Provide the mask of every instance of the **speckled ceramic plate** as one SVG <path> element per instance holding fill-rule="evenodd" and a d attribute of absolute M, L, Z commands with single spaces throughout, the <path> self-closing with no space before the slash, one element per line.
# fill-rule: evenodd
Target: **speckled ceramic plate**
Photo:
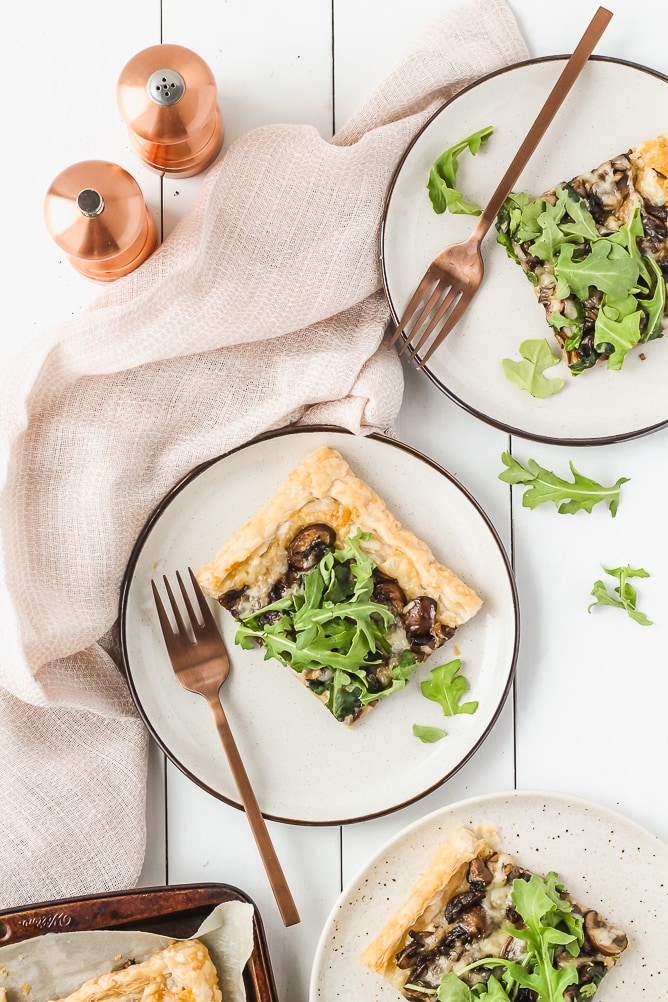
<path fill-rule="evenodd" d="M 520 863 L 537 872 L 556 871 L 575 899 L 600 911 L 613 924 L 625 930 L 631 943 L 616 967 L 606 975 L 600 991 L 601 1001 L 644 999 L 652 1002 L 665 995 L 666 969 L 666 931 L 668 927 L 668 846 L 655 836 L 623 816 L 600 805 L 558 793 L 526 791 L 514 791 L 463 801 L 435 812 L 410 825 L 382 847 L 340 897 L 325 926 L 316 953 L 310 987 L 310 1002 L 359 1002 L 360 998 L 398 1002 L 401 994 L 359 963 L 358 956 L 398 907 L 451 829 L 460 824 L 483 824 L 495 827 L 501 844 L 514 854 Z"/>
<path fill-rule="evenodd" d="M 638 350 L 629 353 L 620 372 L 611 372 L 602 365 L 573 378 L 563 363 L 546 371 L 547 378 L 559 376 L 567 381 L 563 389 L 546 400 L 537 399 L 504 378 L 502 358 L 519 359 L 518 347 L 525 338 L 547 338 L 559 354 L 533 290 L 521 269 L 497 242 L 494 228 L 484 240 L 485 277 L 482 286 L 460 322 L 424 368 L 435 384 L 456 402 L 489 423 L 528 438 L 559 444 L 583 445 L 616 441 L 652 431 L 668 423 L 668 402 L 664 391 L 668 376 L 668 339 L 656 340 Z M 468 237 L 475 217 L 434 213 L 426 188 L 430 167 L 442 152 L 474 131 L 491 125 L 495 132 L 476 156 L 461 155 L 458 182 L 467 197 L 481 205 L 488 201 L 562 69 L 564 57 L 529 61 L 492 74 L 460 93 L 432 118 L 409 148 L 394 179 L 387 202 L 381 244 L 385 290 L 396 321 L 401 315 L 430 260 L 446 245 Z M 646 68 L 619 61 L 593 57 L 584 70 L 515 187 L 536 195 L 666 130 L 667 77 Z"/>
<path fill-rule="evenodd" d="M 151 578 L 205 564 L 224 541 L 270 498 L 290 470 L 309 452 L 325 443 L 339 450 L 357 473 L 380 494 L 397 517 L 431 545 L 437 557 L 481 593 L 484 608 L 442 649 L 417 670 L 406 690 L 380 704 L 351 729 L 337 722 L 286 666 L 264 659 L 261 650 L 245 651 L 234 645 L 235 621 L 222 607 L 215 611 L 231 656 L 232 672 L 222 691 L 225 707 L 263 813 L 273 819 L 306 824 L 337 824 L 382 814 L 411 802 L 445 781 L 471 756 L 487 735 L 500 711 L 512 681 L 518 645 L 518 614 L 515 589 L 505 552 L 491 524 L 476 502 L 448 473 L 412 449 L 381 437 L 358 437 L 337 429 L 293 430 L 264 437 L 193 472 L 164 499 L 139 538 L 125 577 L 120 614 L 124 658 L 133 696 L 153 736 L 178 767 L 215 796 L 239 807 L 238 795 L 206 701 L 182 688 L 171 670 L 157 620 L 150 585 Z M 466 698 L 480 701 L 477 713 L 444 719 L 440 706 L 423 698 L 418 682 L 436 665 L 454 658 L 454 642 L 461 652 L 462 672 L 472 685 Z M 435 744 L 424 744 L 412 735 L 412 723 L 446 727 L 448 736 Z"/>

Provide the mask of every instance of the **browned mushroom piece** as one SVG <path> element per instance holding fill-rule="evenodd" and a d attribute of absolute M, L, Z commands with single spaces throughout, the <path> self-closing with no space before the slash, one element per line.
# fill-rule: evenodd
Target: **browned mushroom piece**
<path fill-rule="evenodd" d="M 294 570 L 289 568 L 281 577 L 277 579 L 270 590 L 268 597 L 270 603 L 273 603 L 295 588 L 299 583 L 301 579 L 299 574 Z"/>
<path fill-rule="evenodd" d="M 406 604 L 406 597 L 402 589 L 396 580 L 380 572 L 376 569 L 373 574 L 374 580 L 374 588 L 371 597 L 372 601 L 385 605 L 396 615 L 400 614 Z"/>
<path fill-rule="evenodd" d="M 487 929 L 487 916 L 485 910 L 479 903 L 462 914 L 459 920 L 459 924 L 463 927 L 472 939 L 479 938 L 485 934 Z"/>
<path fill-rule="evenodd" d="M 429 931 L 417 931 L 411 930 L 409 933 L 409 942 L 395 957 L 395 963 L 398 968 L 405 969 L 413 967 L 426 948 L 426 941 L 431 934 Z"/>
<path fill-rule="evenodd" d="M 300 571 L 309 570 L 316 566 L 325 554 L 334 547 L 336 536 L 335 531 L 329 526 L 323 523 L 314 523 L 300 530 L 292 539 L 286 548 L 289 566 Z"/>
<path fill-rule="evenodd" d="M 403 614 L 403 621 L 407 636 L 412 647 L 419 647 L 427 645 L 433 642 L 432 630 L 435 622 L 436 606 L 435 600 L 428 596 L 418 596 L 405 607 Z"/>
<path fill-rule="evenodd" d="M 245 585 L 239 589 L 231 589 L 224 593 L 218 596 L 218 602 L 235 616 L 238 616 L 240 608 L 240 602 L 247 590 Z"/>
<path fill-rule="evenodd" d="M 469 864 L 467 876 L 467 881 L 472 890 L 479 890 L 488 885 L 492 879 L 492 874 L 485 861 L 477 855 Z"/>
<path fill-rule="evenodd" d="M 478 890 L 470 890 L 454 896 L 447 904 L 445 910 L 445 918 L 448 923 L 452 923 L 459 919 L 462 914 L 480 903 L 486 894 L 483 888 Z"/>
<path fill-rule="evenodd" d="M 628 945 L 628 939 L 625 933 L 606 922 L 595 910 L 591 910 L 586 913 L 584 921 L 585 934 L 596 951 L 605 956 L 617 956 L 624 952 Z"/>
<path fill-rule="evenodd" d="M 509 935 L 506 940 L 502 949 L 499 954 L 501 958 L 507 959 L 516 962 L 521 962 L 526 955 L 527 949 L 525 942 L 514 936 Z"/>

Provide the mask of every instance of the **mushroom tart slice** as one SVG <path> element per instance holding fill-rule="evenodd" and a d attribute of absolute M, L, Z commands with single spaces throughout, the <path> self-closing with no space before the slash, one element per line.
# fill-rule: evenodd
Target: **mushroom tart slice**
<path fill-rule="evenodd" d="M 326 446 L 311 452 L 295 467 L 266 504 L 223 544 L 212 560 L 196 572 L 202 590 L 219 601 L 239 622 L 235 641 L 245 648 L 261 646 L 266 656 L 287 665 L 339 721 L 352 725 L 382 698 L 404 688 L 414 668 L 448 640 L 483 604 L 477 594 L 436 558 L 427 544 L 399 522 L 374 490 L 355 475 L 341 454 Z"/>
<path fill-rule="evenodd" d="M 555 872 L 540 876 L 520 865 L 509 853 L 498 846 L 495 832 L 488 828 L 459 826 L 450 833 L 424 874 L 418 879 L 404 902 L 360 956 L 360 961 L 392 984 L 406 998 L 419 1002 L 430 1000 L 496 1002 L 541 1002 L 559 999 L 581 1002 L 592 997 L 601 981 L 628 947 L 627 934 L 610 924 L 598 911 L 581 906 L 566 890 Z"/>
<path fill-rule="evenodd" d="M 662 134 L 535 198 L 524 193 L 511 194 L 497 216 L 498 239 L 529 278 L 564 360 L 575 375 L 603 360 L 610 369 L 620 369 L 627 353 L 635 346 L 662 337 L 668 323 L 666 308 L 666 277 L 668 273 L 668 136 Z"/>
<path fill-rule="evenodd" d="M 136 1002 L 150 998 L 152 1002 L 223 1002 L 217 972 L 205 945 L 196 938 L 172 943 L 140 963 L 130 963 L 120 968 L 87 980 L 78 989 L 59 1002 Z"/>

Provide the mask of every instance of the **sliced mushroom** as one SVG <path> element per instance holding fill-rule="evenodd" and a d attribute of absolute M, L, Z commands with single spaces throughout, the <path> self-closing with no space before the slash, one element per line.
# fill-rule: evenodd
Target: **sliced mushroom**
<path fill-rule="evenodd" d="M 409 942 L 395 957 L 395 963 L 398 968 L 405 969 L 414 967 L 416 963 L 419 959 L 424 959 L 428 951 L 426 944 L 426 940 L 432 934 L 428 931 L 417 931 L 411 930 L 409 933 Z"/>
<path fill-rule="evenodd" d="M 372 601 L 385 605 L 396 615 L 400 614 L 406 604 L 406 596 L 396 580 L 375 570 L 374 573 L 374 588 L 371 597 Z"/>
<path fill-rule="evenodd" d="M 239 615 L 241 601 L 247 590 L 247 586 L 244 585 L 241 589 L 231 589 L 224 593 L 219 595 L 217 601 L 237 618 Z"/>
<path fill-rule="evenodd" d="M 468 883 L 472 890 L 479 890 L 488 885 L 492 879 L 492 874 L 484 860 L 477 855 L 470 863 L 468 868 L 467 879 Z"/>
<path fill-rule="evenodd" d="M 511 865 L 506 868 L 506 875 L 507 883 L 511 884 L 515 879 L 519 879 L 529 882 L 532 876 L 531 872 L 518 865 Z"/>
<path fill-rule="evenodd" d="M 294 570 L 290 568 L 273 584 L 268 596 L 270 604 L 275 602 L 293 589 L 300 582 L 300 575 Z"/>
<path fill-rule="evenodd" d="M 433 642 L 432 630 L 435 622 L 436 604 L 435 600 L 427 596 L 419 596 L 408 603 L 403 612 L 403 621 L 407 636 L 412 647 L 420 647 L 428 645 Z"/>
<path fill-rule="evenodd" d="M 461 926 L 465 929 L 472 939 L 477 939 L 484 935 L 487 929 L 487 915 L 482 905 L 476 905 L 468 910 L 460 917 L 459 922 Z"/>
<path fill-rule="evenodd" d="M 323 523 L 314 523 L 300 530 L 293 538 L 287 546 L 287 554 L 289 566 L 300 571 L 308 570 L 316 566 L 325 554 L 334 547 L 336 536 L 335 531 L 329 526 Z"/>
<path fill-rule="evenodd" d="M 484 888 L 479 890 L 470 890 L 454 896 L 448 903 L 445 909 L 445 918 L 448 923 L 455 922 L 462 914 L 480 903 L 486 894 Z"/>
<path fill-rule="evenodd" d="M 585 916 L 584 925 L 585 933 L 594 949 L 605 956 L 618 956 L 628 947 L 628 941 L 626 934 L 622 931 L 617 929 L 608 923 L 594 910 L 590 910 Z"/>
<path fill-rule="evenodd" d="M 526 945 L 523 941 L 514 936 L 508 936 L 500 953 L 501 958 L 517 962 L 521 962 L 522 958 L 526 955 L 527 950 Z"/>

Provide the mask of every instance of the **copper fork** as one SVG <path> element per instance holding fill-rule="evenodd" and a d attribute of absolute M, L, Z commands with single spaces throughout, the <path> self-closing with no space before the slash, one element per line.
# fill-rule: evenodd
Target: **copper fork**
<path fill-rule="evenodd" d="M 408 360 L 417 359 L 422 368 L 461 318 L 481 283 L 485 266 L 479 246 L 549 125 L 586 63 L 612 16 L 606 8 L 599 7 L 576 48 L 569 59 L 517 153 L 480 216 L 471 236 L 463 242 L 446 247 L 432 261 L 407 306 L 391 339 L 390 346 L 403 334 L 405 339 L 399 354 L 409 349 Z M 427 346 L 428 339 L 433 335 L 431 343 Z M 417 354 L 426 346 L 423 355 Z"/>
<path fill-rule="evenodd" d="M 295 925 L 301 920 L 271 840 L 263 817 L 221 703 L 220 690 L 229 673 L 230 665 L 226 648 L 206 599 L 199 586 L 192 569 L 188 568 L 200 615 L 196 613 L 181 575 L 177 571 L 176 576 L 186 610 L 192 638 L 167 577 L 162 577 L 176 626 L 176 632 L 170 621 L 155 582 L 151 583 L 159 620 L 171 664 L 178 680 L 184 688 L 202 695 L 207 699 L 237 787 L 285 926 Z"/>

